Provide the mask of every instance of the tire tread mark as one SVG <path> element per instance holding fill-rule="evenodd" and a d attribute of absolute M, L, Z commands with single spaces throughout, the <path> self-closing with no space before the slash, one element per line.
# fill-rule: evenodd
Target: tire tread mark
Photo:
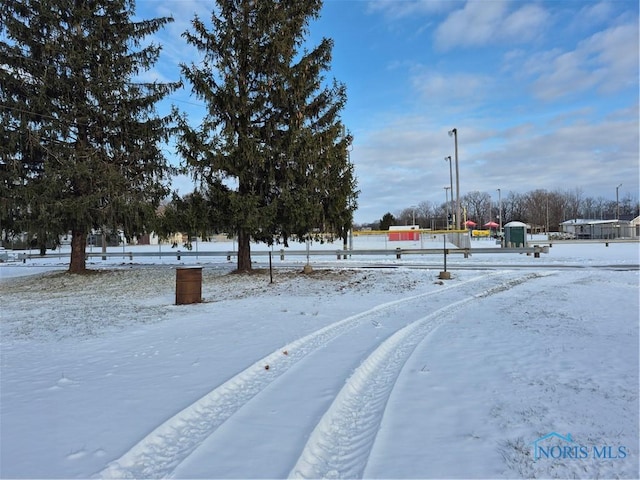
<path fill-rule="evenodd" d="M 321 328 L 282 347 L 257 361 L 167 420 L 152 431 L 118 459 L 111 462 L 100 472 L 94 476 L 98 478 L 166 478 L 209 436 L 230 417 L 277 378 L 283 374 L 299 361 L 340 335 L 356 327 L 364 318 L 381 312 L 397 305 L 441 293 L 471 282 L 506 273 L 502 271 L 482 275 L 436 290 L 415 295 L 384 303 Z M 269 370 L 265 370 L 264 365 L 269 365 Z M 283 355 L 282 351 L 287 351 L 287 355 Z"/>
<path fill-rule="evenodd" d="M 404 365 L 420 342 L 443 323 L 461 306 L 474 300 L 497 294 L 525 282 L 548 274 L 532 273 L 509 281 L 449 304 L 409 324 L 396 332 L 379 345 L 354 372 L 311 434 L 297 462 L 289 474 L 289 478 L 361 478 L 378 431 L 389 396 Z"/>

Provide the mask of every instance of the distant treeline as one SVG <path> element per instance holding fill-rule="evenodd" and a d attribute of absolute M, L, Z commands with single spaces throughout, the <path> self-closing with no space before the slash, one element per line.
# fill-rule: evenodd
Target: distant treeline
<path fill-rule="evenodd" d="M 461 197 L 462 224 L 467 218 L 481 226 L 491 221 L 504 224 L 515 220 L 527 223 L 539 231 L 557 231 L 560 223 L 566 220 L 578 218 L 601 219 L 632 219 L 640 214 L 640 203 L 628 193 L 617 201 L 604 198 L 587 196 L 579 189 L 564 191 L 550 191 L 540 189 L 525 193 L 510 192 L 500 195 L 477 191 L 470 192 Z M 455 202 L 437 204 L 424 200 L 415 207 L 407 207 L 396 213 L 387 212 L 379 221 L 356 226 L 361 228 L 388 229 L 389 225 L 406 225 L 414 223 L 424 228 L 446 228 L 447 220 L 454 225 Z"/>

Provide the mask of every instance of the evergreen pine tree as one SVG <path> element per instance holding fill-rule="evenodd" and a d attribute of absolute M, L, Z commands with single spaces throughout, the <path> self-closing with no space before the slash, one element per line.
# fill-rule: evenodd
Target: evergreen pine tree
<path fill-rule="evenodd" d="M 86 270 L 85 251 L 87 234 L 92 230 L 123 229 L 128 236 L 141 233 L 150 222 L 160 201 L 169 192 L 166 184 L 169 167 L 159 144 L 167 138 L 170 118 L 157 116 L 155 104 L 178 85 L 136 82 L 136 76 L 149 69 L 158 59 L 160 47 L 156 45 L 141 47 L 141 41 L 173 19 L 167 17 L 133 22 L 134 0 L 10 0 L 0 5 L 0 16 L 3 20 L 0 33 L 0 151 L 3 197 L 10 198 L 0 211 L 4 223 L 14 231 L 37 231 L 54 237 L 72 231 L 71 273 Z"/>
<path fill-rule="evenodd" d="M 186 40 L 202 53 L 202 62 L 182 66 L 183 74 L 190 83 L 195 94 L 206 103 L 208 112 L 201 126 L 194 128 L 182 119 L 179 149 L 193 171 L 209 188 L 211 197 L 219 196 L 223 186 L 228 186 L 226 226 L 238 236 L 238 271 L 251 270 L 250 241 L 287 243 L 291 237 L 303 240 L 321 232 L 343 236 L 350 227 L 356 204 L 355 178 L 348 154 L 351 138 L 342 124 L 339 115 L 346 101 L 346 86 L 335 82 L 327 84 L 322 74 L 330 68 L 332 42 L 325 38 L 311 52 L 303 48 L 310 20 L 318 17 L 322 2 L 317 0 L 218 0 L 209 26 L 197 16 L 192 23 L 193 30 L 184 34 Z"/>

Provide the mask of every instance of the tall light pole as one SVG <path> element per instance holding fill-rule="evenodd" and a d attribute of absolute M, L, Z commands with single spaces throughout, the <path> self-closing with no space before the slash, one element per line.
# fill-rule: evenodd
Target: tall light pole
<path fill-rule="evenodd" d="M 450 179 L 451 199 L 451 203 L 453 203 L 453 191 L 454 193 L 453 187 L 453 183 L 452 164 L 452 158 L 451 156 L 447 156 L 444 160 L 449 162 L 450 172 Z M 447 219 L 447 225 L 449 225 L 449 221 Z"/>
<path fill-rule="evenodd" d="M 503 232 L 502 231 L 502 211 L 501 194 L 501 190 L 499 187 L 497 190 L 499 198 L 499 233 Z"/>
<path fill-rule="evenodd" d="M 446 186 L 444 187 L 445 191 L 445 196 L 446 202 L 445 200 L 446 210 L 446 222 L 447 228 L 445 229 L 449 230 L 450 225 L 449 218 L 449 208 L 450 204 L 449 202 L 448 191 L 451 187 Z"/>
<path fill-rule="evenodd" d="M 460 199 L 459 176 L 458 148 L 458 141 L 457 128 L 454 128 L 448 132 L 449 136 L 453 136 L 454 138 L 455 151 L 454 152 L 455 157 L 456 177 L 456 216 L 455 220 L 456 224 L 456 229 L 460 231 Z"/>
<path fill-rule="evenodd" d="M 622 185 L 622 183 L 616 187 L 616 220 L 620 221 L 619 220 L 619 189 Z"/>

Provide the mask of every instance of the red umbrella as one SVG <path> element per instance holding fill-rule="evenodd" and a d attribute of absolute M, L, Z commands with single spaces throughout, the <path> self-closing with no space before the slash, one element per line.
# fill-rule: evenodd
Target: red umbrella
<path fill-rule="evenodd" d="M 486 227 L 490 227 L 488 228 L 493 229 L 500 227 L 498 226 L 500 225 L 495 222 L 491 221 L 483 225 Z"/>
<path fill-rule="evenodd" d="M 465 222 L 465 226 L 470 227 L 475 227 L 477 224 L 474 222 L 470 220 L 468 220 Z"/>

